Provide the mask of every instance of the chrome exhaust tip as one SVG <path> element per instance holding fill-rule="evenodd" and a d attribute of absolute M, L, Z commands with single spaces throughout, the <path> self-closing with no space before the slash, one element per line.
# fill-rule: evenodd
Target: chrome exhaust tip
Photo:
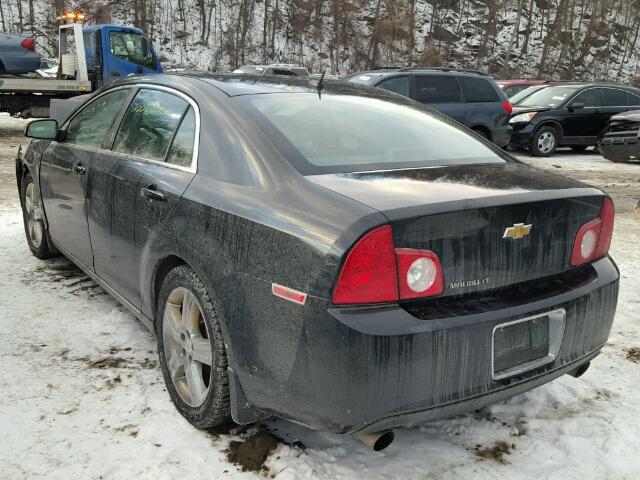
<path fill-rule="evenodd" d="M 390 431 L 379 432 L 375 433 L 358 435 L 358 439 L 364 444 L 375 451 L 380 451 L 386 448 L 394 441 L 395 435 L 393 431 L 389 430 Z"/>
<path fill-rule="evenodd" d="M 573 377 L 578 378 L 582 376 L 588 370 L 590 366 L 590 362 L 586 362 L 588 363 L 583 364 L 574 370 L 568 373 Z"/>

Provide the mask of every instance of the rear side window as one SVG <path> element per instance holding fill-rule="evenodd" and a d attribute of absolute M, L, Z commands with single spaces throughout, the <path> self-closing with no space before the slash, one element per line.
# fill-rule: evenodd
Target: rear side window
<path fill-rule="evenodd" d="M 167 163 L 187 167 L 191 165 L 193 155 L 196 125 L 196 117 L 193 108 L 190 107 L 181 121 L 175 136 L 167 158 Z"/>
<path fill-rule="evenodd" d="M 421 76 L 417 75 L 415 78 L 416 101 L 423 103 L 456 103 L 460 102 L 460 89 L 455 77 L 435 75 L 431 76 Z"/>
<path fill-rule="evenodd" d="M 627 92 L 627 98 L 628 102 L 627 105 L 632 106 L 640 106 L 640 96 L 637 95 L 630 92 Z"/>
<path fill-rule="evenodd" d="M 130 105 L 125 114 L 115 140 L 113 151 L 142 157 L 158 161 L 164 161 L 179 123 L 189 106 L 188 102 L 177 96 L 163 91 L 148 89 L 141 89 Z"/>
<path fill-rule="evenodd" d="M 599 98 L 597 89 L 589 89 L 577 95 L 571 103 L 572 104 L 584 104 L 584 108 L 595 107 L 599 107 Z"/>
<path fill-rule="evenodd" d="M 621 90 L 608 88 L 600 88 L 601 94 L 601 106 L 627 106 L 627 93 Z"/>
<path fill-rule="evenodd" d="M 376 85 L 379 88 L 385 89 L 385 90 L 405 96 L 409 97 L 409 80 L 408 76 L 399 76 L 383 80 L 383 81 Z"/>
<path fill-rule="evenodd" d="M 465 77 L 461 76 L 458 79 L 462 87 L 466 101 L 470 103 L 485 102 L 496 102 L 501 101 L 491 83 L 486 79 L 470 77 Z M 517 89 L 522 87 L 511 87 Z"/>
<path fill-rule="evenodd" d="M 126 101 L 130 93 L 130 89 L 119 89 L 101 96 L 90 103 L 77 114 L 70 122 L 67 128 L 66 138 L 65 142 L 72 144 L 100 148 L 108 135 L 114 121 L 120 112 L 124 109 Z"/>

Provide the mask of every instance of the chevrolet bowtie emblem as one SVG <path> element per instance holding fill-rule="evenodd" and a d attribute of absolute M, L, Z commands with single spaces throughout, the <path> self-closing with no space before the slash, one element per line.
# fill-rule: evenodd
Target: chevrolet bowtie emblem
<path fill-rule="evenodd" d="M 518 223 L 520 224 L 515 224 L 511 227 L 506 227 L 503 237 L 504 238 L 522 239 L 522 238 L 530 233 L 532 226 L 531 224 L 527 225 L 522 223 Z"/>

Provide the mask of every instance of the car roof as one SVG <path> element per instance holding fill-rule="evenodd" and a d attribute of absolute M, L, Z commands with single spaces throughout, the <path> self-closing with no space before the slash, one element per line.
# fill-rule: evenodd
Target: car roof
<path fill-rule="evenodd" d="M 317 86 L 320 79 L 307 76 L 258 75 L 250 74 L 217 73 L 197 71 L 186 71 L 173 73 L 143 75 L 129 78 L 136 83 L 146 83 L 150 81 L 171 86 L 168 81 L 172 77 L 188 77 L 201 80 L 218 89 L 229 96 L 277 93 L 318 93 Z M 382 90 L 371 87 L 338 80 L 332 80 L 324 78 L 322 93 L 362 94 L 364 90 L 369 90 L 372 95 L 393 95 Z"/>
<path fill-rule="evenodd" d="M 453 75 L 491 78 L 490 75 L 480 71 L 475 70 L 461 69 L 442 67 L 381 67 L 375 69 L 359 72 L 345 76 L 344 79 L 349 79 L 361 76 L 366 76 L 371 77 L 372 82 L 376 79 L 380 79 L 398 74 L 413 73 L 417 73 L 433 75 L 444 75 L 449 76 Z"/>

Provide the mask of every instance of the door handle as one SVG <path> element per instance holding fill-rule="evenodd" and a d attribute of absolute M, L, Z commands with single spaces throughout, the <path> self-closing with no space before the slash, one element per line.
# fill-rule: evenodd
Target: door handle
<path fill-rule="evenodd" d="M 80 176 L 85 175 L 87 171 L 86 167 L 82 166 L 82 165 L 78 163 L 74 165 L 73 164 L 72 170 L 74 174 Z"/>
<path fill-rule="evenodd" d="M 165 202 L 166 198 L 165 194 L 157 190 L 155 186 L 151 184 L 151 186 L 141 189 L 143 196 L 149 200 Z"/>

